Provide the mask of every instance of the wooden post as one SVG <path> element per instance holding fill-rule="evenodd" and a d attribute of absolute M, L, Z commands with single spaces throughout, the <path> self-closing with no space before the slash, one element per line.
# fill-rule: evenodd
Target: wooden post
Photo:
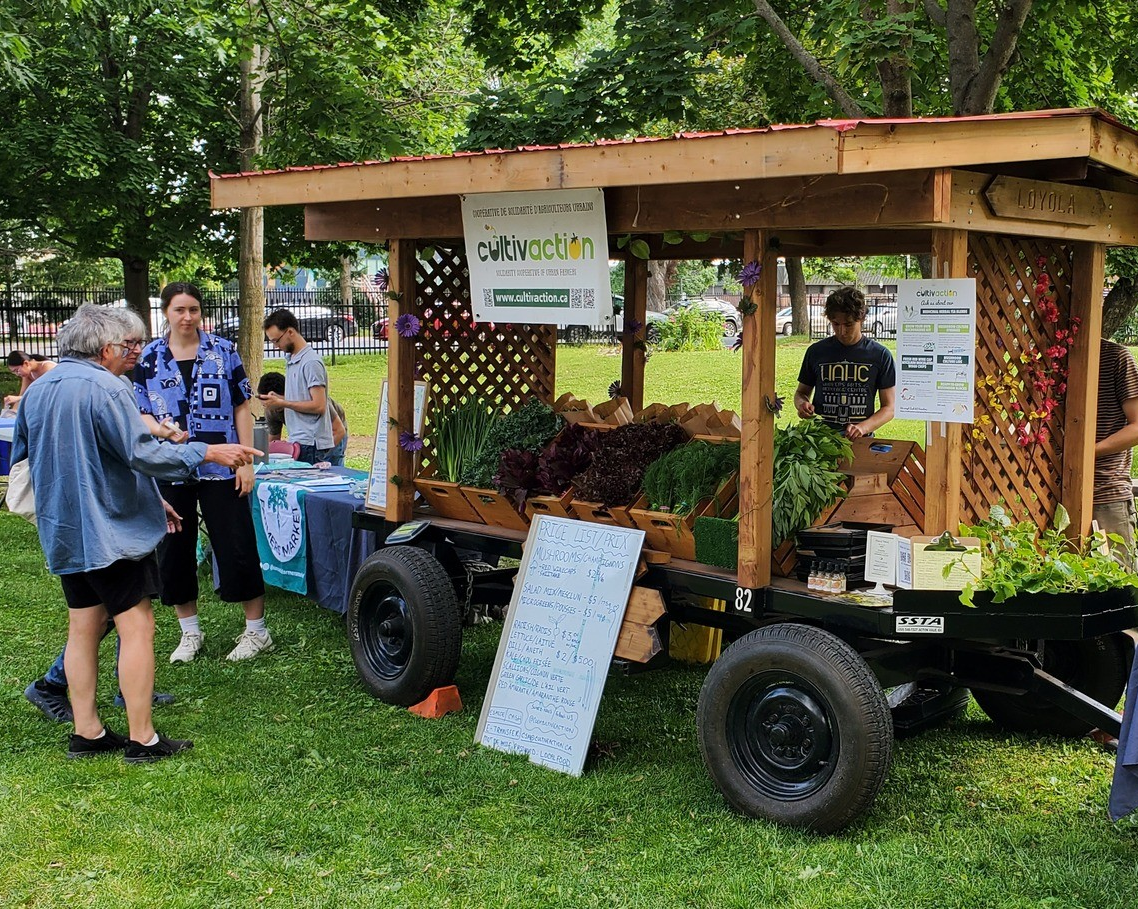
<path fill-rule="evenodd" d="M 1097 402 L 1103 315 L 1102 301 L 1105 255 L 1105 245 L 1098 243 L 1081 242 L 1073 244 L 1073 271 L 1071 287 L 1071 317 L 1081 319 L 1079 334 L 1069 350 L 1063 448 L 1062 501 L 1070 516 L 1070 535 L 1085 535 L 1090 532 L 1093 496 L 1094 447 L 1097 425 Z"/>
<path fill-rule="evenodd" d="M 389 427 L 379 429 L 387 433 L 388 465 L 387 505 L 385 511 L 386 520 L 400 522 L 411 519 L 414 491 L 414 455 L 398 445 L 400 432 L 414 430 L 414 339 L 401 337 L 395 329 L 396 320 L 404 313 L 413 312 L 417 292 L 415 240 L 392 240 L 389 253 L 389 286 L 391 293 L 388 310 L 388 399 Z"/>
<path fill-rule="evenodd" d="M 743 262 L 758 261 L 762 267 L 761 277 L 751 296 L 757 306 L 756 312 L 742 318 L 742 392 L 741 415 L 742 425 L 739 506 L 739 541 L 738 582 L 741 587 L 754 588 L 769 585 L 771 575 L 773 458 L 775 418 L 765 402 L 775 400 L 775 364 L 777 293 L 777 254 L 771 247 L 771 233 L 763 230 L 745 230 Z"/>
<path fill-rule="evenodd" d="M 963 465 L 963 425 L 958 423 L 938 422 L 928 423 L 927 431 L 925 534 L 935 534 L 948 530 L 955 532 L 959 524 Z M 934 278 L 968 278 L 968 233 L 963 230 L 933 229 L 932 234 L 932 269 Z"/>
<path fill-rule="evenodd" d="M 648 267 L 646 261 L 630 255 L 625 263 L 624 302 L 624 326 L 636 321 L 641 327 L 634 335 L 625 331 L 622 335 L 623 346 L 621 388 L 634 414 L 644 407 L 644 374 L 646 358 L 644 346 L 647 338 L 647 325 L 646 314 Z"/>

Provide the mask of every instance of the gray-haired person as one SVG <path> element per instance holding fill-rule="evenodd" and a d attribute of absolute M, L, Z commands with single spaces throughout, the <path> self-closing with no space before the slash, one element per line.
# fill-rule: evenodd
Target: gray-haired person
<path fill-rule="evenodd" d="M 243 445 L 164 444 L 153 437 L 142 423 L 129 388 L 104 364 L 130 358 L 141 338 L 129 337 L 124 322 L 114 311 L 84 303 L 57 335 L 60 365 L 29 388 L 18 412 L 12 451 L 13 463 L 27 458 L 36 499 L 37 527 L 50 572 L 59 576 L 70 612 L 65 664 L 75 724 L 67 755 L 74 758 L 121 751 L 131 763 L 154 761 L 190 748 L 192 742 L 166 739 L 154 730 L 151 714 L 154 677 L 154 620 L 150 599 L 158 589 L 154 550 L 165 534 L 180 523 L 180 517 L 163 503 L 153 478 L 185 479 L 204 461 L 240 467 L 258 452 Z M 127 711 L 129 739 L 103 726 L 96 705 L 98 649 L 108 618 L 113 619 L 122 642 L 118 676 Z"/>

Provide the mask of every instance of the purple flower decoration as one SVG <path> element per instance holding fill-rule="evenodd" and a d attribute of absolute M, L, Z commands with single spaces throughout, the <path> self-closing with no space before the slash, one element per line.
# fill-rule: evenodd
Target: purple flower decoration
<path fill-rule="evenodd" d="M 625 322 L 625 331 L 627 334 L 634 335 L 640 332 L 643 327 L 643 323 L 634 319 L 630 319 Z"/>
<path fill-rule="evenodd" d="M 608 394 L 610 399 L 614 399 L 622 396 L 623 392 L 621 385 L 620 380 L 616 380 L 611 383 L 608 389 Z"/>
<path fill-rule="evenodd" d="M 408 431 L 403 431 L 399 437 L 399 445 L 404 451 L 411 452 L 415 452 L 423 450 L 425 444 L 423 440 L 418 437 L 416 433 Z"/>
<path fill-rule="evenodd" d="M 415 316 L 409 313 L 404 313 L 395 320 L 395 329 L 399 336 L 403 338 L 412 338 L 418 335 L 422 327 L 421 321 Z"/>
<path fill-rule="evenodd" d="M 753 260 L 742 267 L 741 271 L 737 276 L 737 281 L 745 288 L 749 288 L 758 282 L 761 275 L 762 267 L 759 262 Z"/>

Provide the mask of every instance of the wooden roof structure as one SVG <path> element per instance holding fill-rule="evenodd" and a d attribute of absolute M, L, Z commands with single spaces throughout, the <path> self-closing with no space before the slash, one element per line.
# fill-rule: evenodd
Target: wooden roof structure
<path fill-rule="evenodd" d="M 1058 287 L 1065 318 L 1079 318 L 1085 340 L 1099 338 L 1105 247 L 1138 245 L 1138 134 L 1100 110 L 1077 109 L 938 119 L 820 121 L 814 124 L 434 156 L 212 176 L 214 208 L 304 204 L 307 240 L 390 242 L 393 291 L 417 290 L 392 304 L 391 319 L 413 308 L 426 278 L 414 253 L 426 246 L 461 247 L 461 194 L 602 187 L 610 238 L 634 234 L 649 241 L 653 258 L 736 258 L 763 263 L 751 329 L 744 332 L 739 584 L 757 588 L 769 582 L 770 506 L 774 420 L 765 403 L 773 400 L 777 257 L 930 253 L 936 277 L 976 277 L 979 301 L 977 369 L 1002 369 L 1011 352 L 1047 342 L 1047 328 L 1026 311 L 1024 294 L 1042 268 Z M 999 497 L 1017 498 L 1042 523 L 1062 500 L 1076 528 L 1089 529 L 1099 345 L 1072 345 L 1062 430 L 1050 444 L 1026 457 L 1008 445 L 1006 424 L 992 429 L 984 457 L 967 462 L 960 424 L 930 424 L 924 509 L 926 533 L 953 527 Z M 407 339 L 392 338 L 389 364 L 392 417 L 408 417 L 417 358 L 424 353 Z M 626 271 L 626 318 L 644 324 L 647 267 L 632 258 Z M 636 407 L 643 399 L 643 351 L 626 344 L 621 385 Z M 411 515 L 411 484 L 390 483 L 388 518 L 401 521 Z M 412 462 L 390 431 L 389 465 L 392 476 L 408 476 Z M 510 358 L 547 342 L 538 331 L 516 340 Z M 510 389 L 542 393 L 551 380 L 515 381 Z M 710 237 L 663 244 L 665 230 Z M 462 269 L 460 251 L 448 274 Z M 553 369 L 552 347 L 543 368 Z"/>

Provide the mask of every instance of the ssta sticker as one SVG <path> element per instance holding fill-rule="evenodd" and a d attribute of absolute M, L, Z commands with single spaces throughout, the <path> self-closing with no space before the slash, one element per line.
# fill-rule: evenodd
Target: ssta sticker
<path fill-rule="evenodd" d="M 895 634 L 944 634 L 944 616 L 928 616 L 903 615 L 895 617 Z"/>

